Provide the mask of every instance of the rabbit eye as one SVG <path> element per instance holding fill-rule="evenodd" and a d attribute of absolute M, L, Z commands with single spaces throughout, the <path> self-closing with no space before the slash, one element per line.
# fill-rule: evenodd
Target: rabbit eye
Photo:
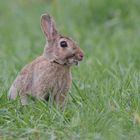
<path fill-rule="evenodd" d="M 60 44 L 61 47 L 64 48 L 68 46 L 66 41 L 61 41 Z"/>

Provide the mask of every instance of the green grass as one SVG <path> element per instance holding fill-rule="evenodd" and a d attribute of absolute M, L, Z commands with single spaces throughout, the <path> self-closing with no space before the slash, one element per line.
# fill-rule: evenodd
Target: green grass
<path fill-rule="evenodd" d="M 140 0 L 119 0 L 115 1 L 111 0 L 54 0 L 42 0 L 38 1 L 33 0 L 29 1 L 25 0 L 4 0 L 0 2 L 0 139 L 13 140 L 18 139 L 44 140 L 48 139 L 53 140 L 57 140 L 61 139 L 66 140 L 140 140 L 140 53 L 140 20 L 139 16 L 140 10 Z M 22 107 L 19 100 L 13 101 L 7 101 L 7 93 L 10 85 L 16 76 L 18 72 L 23 66 L 31 61 L 42 53 L 45 42 L 44 36 L 40 29 L 40 15 L 46 11 L 52 15 L 55 19 L 60 32 L 68 36 L 72 37 L 78 42 L 85 53 L 85 58 L 79 67 L 72 67 L 73 78 L 73 82 L 66 106 L 63 112 L 46 102 L 40 101 L 31 101 L 29 105 Z"/>

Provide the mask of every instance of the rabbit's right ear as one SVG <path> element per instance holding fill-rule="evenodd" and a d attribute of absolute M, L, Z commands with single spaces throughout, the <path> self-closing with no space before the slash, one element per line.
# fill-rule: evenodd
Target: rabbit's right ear
<path fill-rule="evenodd" d="M 50 15 L 46 14 L 43 14 L 41 17 L 41 26 L 42 30 L 46 36 L 48 40 L 50 40 L 54 39 L 57 35 L 57 31 L 54 20 L 53 19 Z"/>

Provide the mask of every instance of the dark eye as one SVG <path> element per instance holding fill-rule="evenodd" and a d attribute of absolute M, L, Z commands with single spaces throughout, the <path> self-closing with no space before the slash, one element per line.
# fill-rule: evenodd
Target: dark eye
<path fill-rule="evenodd" d="M 66 41 L 61 41 L 60 44 L 60 46 L 64 48 L 68 46 Z"/>

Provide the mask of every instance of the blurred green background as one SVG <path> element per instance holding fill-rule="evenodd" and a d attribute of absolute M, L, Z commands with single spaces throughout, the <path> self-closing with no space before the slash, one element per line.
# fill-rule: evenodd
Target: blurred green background
<path fill-rule="evenodd" d="M 116 1 L 110 0 L 39 0 L 1 0 L 0 3 L 0 139 L 50 139 L 91 140 L 125 140 L 139 140 L 140 138 L 140 80 L 140 26 L 140 0 L 118 0 Z M 85 53 L 85 58 L 79 67 L 72 67 L 73 79 L 73 84 L 68 98 L 68 102 L 63 112 L 50 105 L 41 101 L 36 101 L 25 107 L 21 107 L 18 99 L 15 101 L 7 101 L 7 92 L 11 84 L 18 72 L 23 66 L 31 61 L 42 53 L 45 42 L 45 38 L 40 28 L 40 15 L 46 12 L 53 16 L 61 33 L 72 38 L 78 42 Z"/>

